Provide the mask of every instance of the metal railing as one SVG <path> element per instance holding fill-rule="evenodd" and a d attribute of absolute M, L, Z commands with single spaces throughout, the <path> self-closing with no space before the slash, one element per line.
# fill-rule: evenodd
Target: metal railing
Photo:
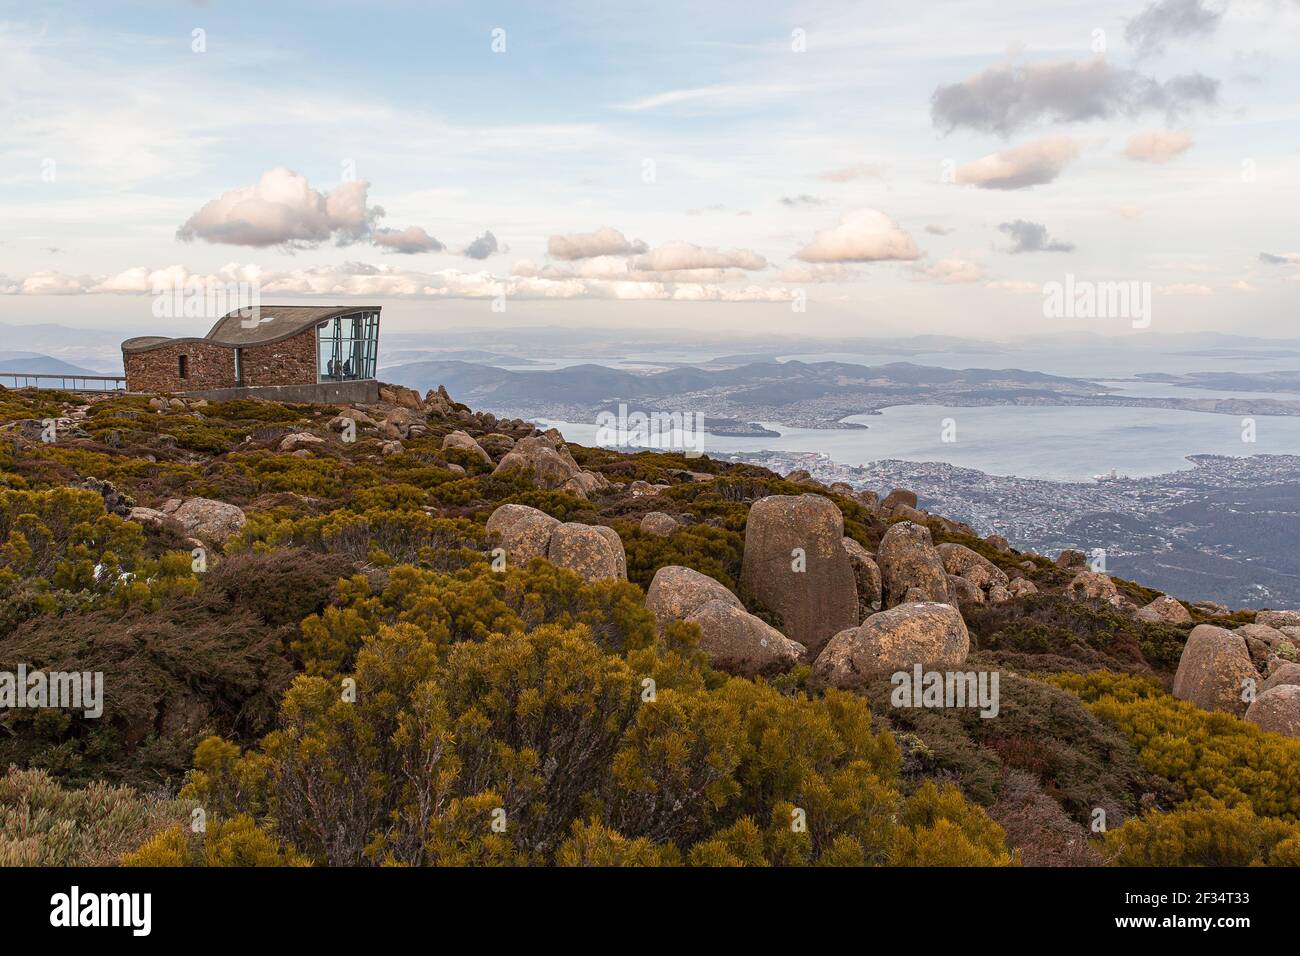
<path fill-rule="evenodd" d="M 0 372 L 0 384 L 8 388 L 31 388 L 83 392 L 126 391 L 126 376 L 97 375 L 80 375 L 48 373 Z"/>

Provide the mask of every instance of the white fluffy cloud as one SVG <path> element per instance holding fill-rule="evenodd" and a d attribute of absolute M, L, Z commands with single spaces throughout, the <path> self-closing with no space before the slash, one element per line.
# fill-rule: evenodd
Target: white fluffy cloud
<path fill-rule="evenodd" d="M 574 260 L 605 256 L 615 256 L 645 253 L 649 247 L 642 240 L 629 240 L 619 231 L 611 227 L 603 227 L 591 232 L 553 235 L 549 238 L 547 252 L 550 257 L 562 260 Z"/>
<path fill-rule="evenodd" d="M 715 269 L 737 269 L 753 271 L 765 268 L 767 264 L 764 258 L 752 250 L 740 249 L 723 249 L 703 247 L 682 240 L 673 240 L 662 244 L 646 253 L 636 256 L 632 261 L 632 268 L 652 272 L 674 272 L 686 270 Z"/>
<path fill-rule="evenodd" d="M 914 260 L 920 257 L 920 253 L 910 235 L 884 213 L 867 208 L 850 212 L 844 215 L 836 226 L 816 233 L 813 240 L 796 253 L 796 258 L 810 263 L 861 262 L 892 260 Z"/>
<path fill-rule="evenodd" d="M 1186 151 L 1193 144 L 1190 136 L 1177 132 L 1164 130 L 1137 133 L 1131 137 L 1124 151 L 1124 155 L 1131 160 L 1152 163 L 1164 163 Z"/>
<path fill-rule="evenodd" d="M 384 214 L 381 208 L 367 206 L 368 180 L 355 180 L 342 183 L 331 192 L 323 193 L 312 188 L 305 177 L 285 167 L 277 167 L 262 174 L 257 185 L 229 189 L 219 197 L 206 203 L 177 230 L 177 237 L 185 242 L 200 238 L 206 242 L 256 247 L 290 244 L 313 245 L 332 239 L 343 245 L 368 236 L 376 218 Z"/>
<path fill-rule="evenodd" d="M 403 230 L 384 228 L 375 230 L 371 237 L 374 245 L 390 251 L 402 254 L 412 254 L 441 251 L 445 249 L 444 244 L 427 233 L 422 227 L 410 226 Z"/>
<path fill-rule="evenodd" d="M 1025 188 L 1053 182 L 1069 162 L 1073 161 L 1079 154 L 1079 143 L 1067 136 L 1049 136 L 988 156 L 957 168 L 956 181 L 961 184 L 972 184 L 979 188 L 1007 190 Z"/>

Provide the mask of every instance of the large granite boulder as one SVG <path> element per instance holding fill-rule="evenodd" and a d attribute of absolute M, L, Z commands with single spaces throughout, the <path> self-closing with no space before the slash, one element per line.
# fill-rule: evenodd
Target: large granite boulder
<path fill-rule="evenodd" d="M 709 601 L 721 601 L 744 611 L 743 603 L 725 586 L 713 578 L 687 567 L 679 566 L 664 566 L 657 570 L 646 592 L 645 605 L 655 616 L 660 628 L 672 621 L 685 619 L 698 608 Z"/>
<path fill-rule="evenodd" d="M 849 557 L 854 574 L 858 601 L 858 623 L 864 621 L 873 613 L 881 609 L 882 596 L 880 571 L 874 559 L 868 550 L 856 540 L 846 536 L 842 540 L 842 545 Z"/>
<path fill-rule="evenodd" d="M 483 447 L 470 435 L 463 431 L 458 430 L 445 435 L 441 446 L 443 451 L 455 449 L 469 453 L 484 463 L 491 464 L 493 459 Z"/>
<path fill-rule="evenodd" d="M 813 667 L 813 677 L 820 684 L 845 689 L 860 688 L 872 680 L 919 664 L 928 669 L 951 669 L 963 664 L 969 651 L 969 634 L 960 613 L 952 605 L 928 602 L 901 605 L 871 616 L 860 627 L 847 629 L 835 635 L 817 657 Z"/>
<path fill-rule="evenodd" d="M 1182 603 L 1166 594 L 1158 597 L 1137 611 L 1136 616 L 1139 620 L 1151 623 L 1166 623 L 1178 625 L 1190 623 L 1192 619 L 1190 613 Z"/>
<path fill-rule="evenodd" d="M 1300 737 L 1300 686 L 1293 684 L 1281 684 L 1263 692 L 1251 703 L 1245 713 L 1245 719 L 1255 724 L 1264 730 L 1290 737 Z"/>
<path fill-rule="evenodd" d="M 772 674 L 788 670 L 801 660 L 806 650 L 803 645 L 790 640 L 762 620 L 724 599 L 711 599 L 696 608 L 685 620 L 700 627 L 700 648 L 708 654 L 713 666 L 728 673 L 749 677 Z"/>
<path fill-rule="evenodd" d="M 626 560 L 624 548 L 616 532 L 607 527 L 569 522 L 558 525 L 552 530 L 547 556 L 552 563 L 575 572 L 588 581 L 607 580 L 626 580 Z"/>
<path fill-rule="evenodd" d="M 889 513 L 896 505 L 903 505 L 914 509 L 918 507 L 918 497 L 914 492 L 901 488 L 893 488 L 880 503 L 881 510 Z"/>
<path fill-rule="evenodd" d="M 1282 662 L 1264 682 L 1261 686 L 1261 691 L 1267 691 L 1281 685 L 1300 685 L 1300 663 L 1288 662 Z"/>
<path fill-rule="evenodd" d="M 204 541 L 221 544 L 242 528 L 247 519 L 242 509 L 232 504 L 217 500 L 200 497 L 185 499 L 170 499 L 161 506 L 162 512 L 180 523 L 186 534 Z"/>
<path fill-rule="evenodd" d="M 1086 555 L 1081 551 L 1074 549 L 1065 549 L 1060 553 L 1055 562 L 1056 566 L 1063 569 L 1083 569 L 1088 567 L 1088 560 Z"/>
<path fill-rule="evenodd" d="M 520 567 L 526 565 L 532 558 L 548 556 L 552 532 L 561 524 L 558 520 L 535 508 L 519 504 L 503 504 L 496 508 L 486 523 L 486 530 L 499 536 L 500 546 L 506 551 L 506 560 L 511 566 Z"/>
<path fill-rule="evenodd" d="M 978 588 L 987 589 L 995 585 L 1006 586 L 1008 582 L 1008 575 L 991 561 L 966 546 L 956 543 L 943 543 L 937 547 L 945 570 L 948 574 L 963 577 Z"/>
<path fill-rule="evenodd" d="M 1014 598 L 1024 597 L 1030 594 L 1038 593 L 1038 587 L 1028 578 L 1020 577 L 1012 580 L 1007 584 L 1007 590 L 1010 596 Z"/>
<path fill-rule="evenodd" d="M 539 487 L 546 489 L 559 489 L 582 471 L 557 433 L 548 432 L 541 435 L 519 439 L 509 452 L 504 455 L 492 473 L 498 475 L 517 471 L 525 474 Z"/>
<path fill-rule="evenodd" d="M 843 517 L 838 507 L 823 495 L 805 494 L 796 496 L 777 495 L 758 499 L 751 507 L 747 518 L 741 580 L 744 587 L 765 607 L 779 615 L 786 635 L 815 654 L 833 634 L 858 623 L 858 598 L 854 572 L 847 552 L 843 547 Z"/>
<path fill-rule="evenodd" d="M 1251 682 L 1259 682 L 1259 674 L 1253 663 L 1246 643 L 1241 636 L 1218 626 L 1202 624 L 1192 629 L 1185 646 L 1173 681 L 1173 695 L 1207 710 L 1215 710 L 1242 716 L 1247 706 L 1242 695 Z"/>
<path fill-rule="evenodd" d="M 893 607 L 907 600 L 910 591 L 912 600 L 943 603 L 953 603 L 943 562 L 938 550 L 934 547 L 929 529 L 917 523 L 904 521 L 891 525 L 881 540 L 876 559 L 881 574 L 884 608 Z"/>
<path fill-rule="evenodd" d="M 1117 607 L 1124 603 L 1113 580 L 1108 576 L 1099 572 L 1083 571 L 1076 575 L 1066 587 L 1066 596 L 1075 601 L 1094 600 L 1103 601 Z"/>
<path fill-rule="evenodd" d="M 654 511 L 644 515 L 640 524 L 640 529 L 643 533 L 663 537 L 670 537 L 679 526 L 678 521 L 672 516 L 664 512 Z"/>
<path fill-rule="evenodd" d="M 1269 648 L 1273 648 L 1286 641 L 1288 637 L 1280 630 L 1267 624 L 1253 623 L 1234 628 L 1234 632 L 1244 639 L 1254 639 L 1260 641 Z"/>
<path fill-rule="evenodd" d="M 319 449 L 325 445 L 325 439 L 309 432 L 294 432 L 283 437 L 278 446 L 278 451 L 282 453 L 289 453 L 301 450 Z"/>
<path fill-rule="evenodd" d="M 950 595 L 959 605 L 972 604 L 984 604 L 990 599 L 985 591 L 966 578 L 953 574 L 947 574 Z M 998 585 L 1000 591 L 1006 590 Z"/>

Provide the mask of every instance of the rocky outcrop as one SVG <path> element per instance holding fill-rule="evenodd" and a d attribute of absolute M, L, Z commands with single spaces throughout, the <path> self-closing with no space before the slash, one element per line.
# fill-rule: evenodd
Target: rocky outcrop
<path fill-rule="evenodd" d="M 170 499 L 162 504 L 161 511 L 178 522 L 187 534 L 207 542 L 222 544 L 232 535 L 238 532 L 247 521 L 243 510 L 232 504 L 208 498 L 195 497 L 187 499 Z"/>
<path fill-rule="evenodd" d="M 552 530 L 546 557 L 554 564 L 575 572 L 588 581 L 609 580 L 626 580 L 626 560 L 624 548 L 616 532 L 607 527 L 569 522 L 558 525 Z"/>
<path fill-rule="evenodd" d="M 1287 640 L 1287 636 L 1279 629 L 1265 624 L 1255 623 L 1240 626 L 1233 631 L 1244 639 L 1254 639 L 1271 649 L 1276 647 Z"/>
<path fill-rule="evenodd" d="M 1257 611 L 1255 623 L 1270 626 L 1275 628 L 1300 626 L 1300 610 L 1277 611 L 1272 610 Z"/>
<path fill-rule="evenodd" d="M 1178 625 L 1190 623 L 1192 619 L 1190 613 L 1182 603 L 1171 597 L 1164 595 L 1155 599 L 1137 611 L 1136 618 L 1151 623 L 1166 623 Z"/>
<path fill-rule="evenodd" d="M 849 558 L 854 575 L 858 602 L 858 622 L 860 623 L 872 614 L 881 609 L 882 596 L 880 571 L 873 557 L 865 547 L 855 540 L 846 536 L 841 543 Z"/>
<path fill-rule="evenodd" d="M 585 471 L 579 467 L 559 433 L 552 429 L 540 435 L 520 439 L 500 460 L 492 474 L 499 475 L 514 472 L 524 473 L 537 486 L 546 489 L 562 489 L 583 496 L 591 491 L 608 485 L 608 480 L 602 475 Z"/>
<path fill-rule="evenodd" d="M 713 666 L 728 673 L 750 677 L 773 674 L 790 669 L 802 659 L 806 650 L 803 645 L 791 640 L 757 617 L 725 600 L 715 599 L 704 602 L 685 619 L 700 628 L 700 648 L 708 654 Z"/>
<path fill-rule="evenodd" d="M 466 452 L 484 463 L 491 464 L 493 460 L 488 453 L 474 438 L 464 431 L 457 430 L 445 435 L 441 446 L 443 451 L 454 449 Z"/>
<path fill-rule="evenodd" d="M 1293 684 L 1281 684 L 1263 692 L 1251 703 L 1245 713 L 1245 719 L 1255 724 L 1264 730 L 1290 737 L 1300 737 L 1300 686 Z"/>
<path fill-rule="evenodd" d="M 835 635 L 817 657 L 813 667 L 813 679 L 823 685 L 845 689 L 860 688 L 872 680 L 920 664 L 925 668 L 950 669 L 964 663 L 969 650 L 969 634 L 960 613 L 951 605 L 936 603 L 904 604 L 874 615 L 857 628 L 847 629 Z"/>
<path fill-rule="evenodd" d="M 1039 588 L 1028 578 L 1020 577 L 1012 580 L 1006 585 L 1009 595 L 1013 598 L 1017 598 L 1026 596 L 1030 594 L 1038 593 Z"/>
<path fill-rule="evenodd" d="M 500 545 L 505 550 L 507 563 L 514 567 L 525 566 L 533 557 L 547 557 L 552 533 L 561 524 L 558 520 L 535 508 L 518 504 L 504 504 L 495 509 L 486 524 L 486 530 L 499 536 Z"/>
<path fill-rule="evenodd" d="M 929 529 L 914 522 L 900 522 L 890 526 L 880 542 L 876 560 L 881 576 L 884 607 L 890 608 L 910 599 L 931 602 L 952 603 L 944 564 L 938 551 L 934 546 Z"/>
<path fill-rule="evenodd" d="M 663 512 L 648 512 L 641 520 L 640 529 L 643 533 L 663 537 L 671 536 L 680 526 L 675 518 Z"/>
<path fill-rule="evenodd" d="M 763 606 L 779 614 L 786 636 L 816 653 L 834 633 L 858 623 L 858 599 L 854 573 L 847 553 L 843 547 L 843 517 L 837 505 L 819 494 L 769 496 L 755 501 L 747 517 L 741 583 Z"/>
<path fill-rule="evenodd" d="M 970 604 L 984 604 L 988 601 L 988 597 L 984 591 L 969 580 L 958 575 L 947 574 L 950 596 L 961 605 Z"/>
<path fill-rule="evenodd" d="M 991 546 L 1000 552 L 1009 553 L 1011 550 L 1008 540 L 1003 536 L 998 534 L 990 534 L 984 540 Z"/>
<path fill-rule="evenodd" d="M 1259 675 L 1251 659 L 1246 643 L 1241 636 L 1217 626 L 1202 624 L 1192 629 L 1185 646 L 1173 681 L 1173 695 L 1207 710 L 1221 711 L 1241 716 L 1247 708 L 1242 693 L 1250 686 L 1247 681 L 1258 681 Z"/>
<path fill-rule="evenodd" d="M 1060 568 L 1069 570 L 1074 569 L 1082 569 L 1088 567 L 1088 560 L 1086 555 L 1081 551 L 1073 549 L 1065 549 L 1060 553 L 1055 562 L 1056 566 Z"/>
<path fill-rule="evenodd" d="M 966 546 L 956 543 L 943 543 L 937 547 L 945 570 L 948 574 L 960 576 L 968 580 L 977 587 L 988 588 L 995 584 L 1005 585 L 1009 582 L 1007 574 L 990 561 Z"/>
<path fill-rule="evenodd" d="M 379 398 L 382 403 L 394 405 L 417 411 L 423 411 L 424 405 L 418 392 L 413 389 L 402 386 L 385 383 L 379 383 Z"/>

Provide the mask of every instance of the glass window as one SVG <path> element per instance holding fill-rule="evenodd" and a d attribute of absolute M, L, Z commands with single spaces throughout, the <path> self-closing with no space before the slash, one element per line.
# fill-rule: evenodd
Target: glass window
<path fill-rule="evenodd" d="M 318 324 L 317 329 L 318 357 L 318 380 L 323 382 L 356 380 L 373 378 L 376 370 L 378 323 L 378 312 L 359 312 L 350 315 L 340 316 Z"/>

